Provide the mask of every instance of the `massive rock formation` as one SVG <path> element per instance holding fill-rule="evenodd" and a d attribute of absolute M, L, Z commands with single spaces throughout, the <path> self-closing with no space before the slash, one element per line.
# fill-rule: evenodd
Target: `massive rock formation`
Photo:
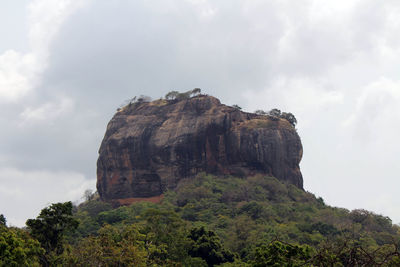
<path fill-rule="evenodd" d="M 287 120 L 269 116 L 243 112 L 236 108 L 221 104 L 219 100 L 210 96 L 202 95 L 182 100 L 160 100 L 129 105 L 117 112 L 109 123 L 99 151 L 97 166 L 97 188 L 102 200 L 115 201 L 134 198 L 147 198 L 159 196 L 168 188 L 174 188 L 182 178 L 195 176 L 198 172 L 204 172 L 221 175 L 247 176 L 259 173 L 267 174 L 302 188 L 303 182 L 299 166 L 302 155 L 302 147 L 300 139 L 295 129 Z"/>

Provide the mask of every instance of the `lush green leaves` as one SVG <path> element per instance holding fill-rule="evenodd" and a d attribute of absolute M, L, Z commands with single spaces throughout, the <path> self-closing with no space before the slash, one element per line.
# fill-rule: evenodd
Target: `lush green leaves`
<path fill-rule="evenodd" d="M 20 229 L 14 228 L 8 228 L 4 226 L 0 226 L 0 266 L 39 266 L 39 257 L 43 256 L 44 250 L 40 246 L 39 242 L 33 239 L 24 231 Z"/>
<path fill-rule="evenodd" d="M 2 214 L 0 214 L 0 228 L 2 226 L 6 226 L 6 219 L 4 215 Z"/>
<path fill-rule="evenodd" d="M 193 257 L 199 257 L 203 259 L 207 262 L 208 266 L 213 266 L 217 264 L 234 261 L 234 254 L 228 250 L 224 249 L 220 242 L 219 237 L 215 233 L 211 231 L 207 231 L 204 227 L 200 227 L 191 229 L 189 237 L 192 242 L 189 250 L 189 254 Z"/>
<path fill-rule="evenodd" d="M 121 230 L 110 225 L 106 225 L 98 231 L 98 235 L 87 237 L 71 248 L 63 255 L 63 265 L 70 266 L 145 266 L 153 262 L 151 261 L 149 256 L 155 249 L 153 245 L 145 245 L 145 235 L 141 234 L 136 226 L 132 225 L 125 227 Z"/>
<path fill-rule="evenodd" d="M 31 219 L 27 220 L 26 224 L 32 236 L 38 240 L 46 252 L 46 256 L 43 260 L 43 265 L 49 265 L 53 260 L 57 261 L 57 256 L 63 253 L 64 247 L 63 239 L 66 232 L 76 229 L 79 223 L 72 215 L 72 202 L 66 202 L 64 203 L 57 203 L 53 204 L 49 207 L 42 209 L 39 215 L 36 219 Z"/>
<path fill-rule="evenodd" d="M 311 248 L 307 246 L 302 246 L 294 245 L 283 243 L 279 241 L 273 241 L 267 245 L 263 245 L 255 249 L 254 259 L 252 262 L 253 266 L 257 267 L 270 266 L 274 266 L 278 267 L 285 266 L 304 266 L 307 261 L 311 258 Z"/>
<path fill-rule="evenodd" d="M 53 262 L 67 266 L 211 266 L 219 264 L 223 266 L 293 266 L 301 265 L 308 266 L 349 266 L 356 261 L 368 265 L 399 266 L 400 227 L 392 224 L 389 218 L 363 210 L 350 211 L 325 205 L 323 200 L 294 186 L 283 183 L 274 178 L 260 175 L 245 178 L 212 176 L 203 173 L 194 178 L 186 179 L 180 182 L 175 190 L 166 192 L 163 202 L 159 204 L 143 202 L 135 203 L 129 206 L 112 209 L 110 205 L 95 199 L 91 199 L 80 205 L 71 218 L 72 205 L 55 204 L 43 210 L 36 220 L 29 220 L 29 229 L 34 237 L 41 241 L 43 247 L 51 247 L 53 252 L 45 254 L 48 259 L 52 254 L 58 260 Z M 78 229 L 74 234 L 65 230 L 76 228 L 68 223 L 73 219 L 80 222 Z M 65 245 L 64 235 L 68 236 L 69 245 Z M 56 233 L 60 233 L 60 240 L 55 237 Z M 60 241 L 51 244 L 52 239 Z M 61 251 L 55 243 L 60 244 Z M 65 229 L 60 232 L 55 229 Z"/>
<path fill-rule="evenodd" d="M 191 96 L 195 96 L 200 94 L 201 93 L 201 89 L 199 88 L 193 88 L 195 89 L 191 90 L 181 93 L 177 91 L 171 91 L 166 94 L 165 97 L 166 100 L 178 100 L 178 101 L 190 98 Z"/>

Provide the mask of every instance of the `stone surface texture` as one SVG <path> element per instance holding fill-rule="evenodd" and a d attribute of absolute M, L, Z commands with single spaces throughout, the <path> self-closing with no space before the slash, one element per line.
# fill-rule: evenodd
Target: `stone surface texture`
<path fill-rule="evenodd" d="M 102 200 L 109 201 L 117 201 L 122 199 L 149 198 L 162 195 L 165 190 L 174 188 L 181 179 L 195 176 L 199 171 L 219 175 L 248 176 L 262 173 L 303 188 L 303 181 L 299 166 L 302 155 L 302 145 L 296 130 L 288 121 L 274 117 L 243 112 L 236 108 L 221 104 L 219 100 L 211 96 L 200 95 L 188 99 L 180 100 L 158 100 L 150 102 L 127 105 L 116 113 L 109 123 L 99 151 L 99 157 L 97 163 L 97 188 Z"/>

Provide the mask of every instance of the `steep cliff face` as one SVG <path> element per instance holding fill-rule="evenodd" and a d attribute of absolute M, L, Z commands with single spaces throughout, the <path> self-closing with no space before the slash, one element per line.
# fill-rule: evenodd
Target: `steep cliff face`
<path fill-rule="evenodd" d="M 299 166 L 302 155 L 302 145 L 296 130 L 285 120 L 244 112 L 232 107 L 221 104 L 219 100 L 213 97 L 203 95 L 179 101 L 158 100 L 148 103 L 135 103 L 117 112 L 109 123 L 99 151 L 97 166 L 97 189 L 102 199 L 109 201 L 133 198 L 147 198 L 159 196 L 168 188 L 174 188 L 182 178 L 193 176 L 199 172 L 204 172 L 225 175 L 246 176 L 261 173 L 267 174 L 302 188 L 303 182 Z"/>

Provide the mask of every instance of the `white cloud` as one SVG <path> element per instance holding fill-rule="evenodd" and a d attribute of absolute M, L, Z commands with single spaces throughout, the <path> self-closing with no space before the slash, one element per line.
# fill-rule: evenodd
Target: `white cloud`
<path fill-rule="evenodd" d="M 249 112 L 258 109 L 269 110 L 273 108 L 277 108 L 287 112 L 291 112 L 300 118 L 302 118 L 300 126 L 302 128 L 313 122 L 314 118 L 320 116 L 327 110 L 338 107 L 343 104 L 343 92 L 336 90 L 329 89 L 329 83 L 319 80 L 307 78 L 289 78 L 283 76 L 274 80 L 262 90 L 253 90 L 243 91 L 242 96 L 247 100 Z"/>
<path fill-rule="evenodd" d="M 23 96 L 31 89 L 34 84 L 35 73 L 37 69 L 36 66 L 36 60 L 34 54 L 21 54 L 13 50 L 9 50 L 0 55 L 0 101 L 5 102 L 11 101 L 13 102 Z"/>
<path fill-rule="evenodd" d="M 354 88 L 352 93 L 344 93 L 344 104 L 337 108 L 337 113 L 328 114 L 327 119 L 320 117 L 320 123 L 315 125 L 303 136 L 305 151 L 309 150 L 310 156 L 304 159 L 303 164 L 305 182 L 312 191 L 324 197 L 330 205 L 343 206 L 350 209 L 359 208 L 364 208 L 389 217 L 396 223 L 400 222 L 400 213 L 398 207 L 399 199 L 397 190 L 400 186 L 398 175 L 400 168 L 398 161 L 398 151 L 400 151 L 400 145 L 397 141 L 400 131 L 400 82 L 386 77 L 381 77 L 360 88 Z"/>
<path fill-rule="evenodd" d="M 37 122 L 41 122 L 45 121 L 48 123 L 53 120 L 59 118 L 57 117 L 68 115 L 73 111 L 74 107 L 74 101 L 67 97 L 62 97 L 56 102 L 50 102 L 46 103 L 34 108 L 30 107 L 25 108 L 24 111 L 19 115 L 22 119 L 21 126 L 28 125 Z"/>
<path fill-rule="evenodd" d="M 46 0 L 35 0 L 29 6 L 29 35 L 30 51 L 27 53 L 23 53 L 13 50 L 9 50 L 0 55 L 0 101 L 5 102 L 14 102 L 21 98 L 38 85 L 40 74 L 46 69 L 48 58 L 48 50 L 50 45 L 58 30 L 67 17 L 71 15 L 75 10 L 81 7 L 89 1 L 81 0 L 60 0 L 56 1 Z"/>
<path fill-rule="evenodd" d="M 95 180 L 85 178 L 81 173 L 67 172 L 33 171 L 22 171 L 11 168 L 2 168 L 0 171 L 0 210 L 6 217 L 10 225 L 23 226 L 26 219 L 30 218 L 34 218 L 39 214 L 40 210 L 51 203 L 69 201 L 80 201 L 84 191 L 87 189 L 94 189 Z"/>
<path fill-rule="evenodd" d="M 56 35 L 61 25 L 72 13 L 90 2 L 90 0 L 35 0 L 29 6 L 29 26 L 30 24 L 29 36 L 30 44 L 33 51 L 39 55 L 42 59 L 47 60 L 49 46 Z"/>
<path fill-rule="evenodd" d="M 385 192 L 381 192 L 377 193 L 371 198 L 366 202 L 365 209 L 377 211 L 377 213 L 381 214 L 382 215 L 387 216 L 390 214 L 391 219 L 395 221 L 392 222 L 398 224 L 400 223 L 399 219 L 400 217 L 400 209 L 398 208 L 400 205 L 400 199 L 395 197 L 396 193 L 389 194 Z"/>
<path fill-rule="evenodd" d="M 394 81 L 385 77 L 381 77 L 380 79 L 371 83 L 363 89 L 361 94 L 357 99 L 357 103 L 353 112 L 348 119 L 344 121 L 343 125 L 346 131 L 350 131 L 352 133 L 356 140 L 366 142 L 364 141 L 380 146 L 385 144 L 389 140 L 395 140 L 400 132 L 400 81 Z"/>

